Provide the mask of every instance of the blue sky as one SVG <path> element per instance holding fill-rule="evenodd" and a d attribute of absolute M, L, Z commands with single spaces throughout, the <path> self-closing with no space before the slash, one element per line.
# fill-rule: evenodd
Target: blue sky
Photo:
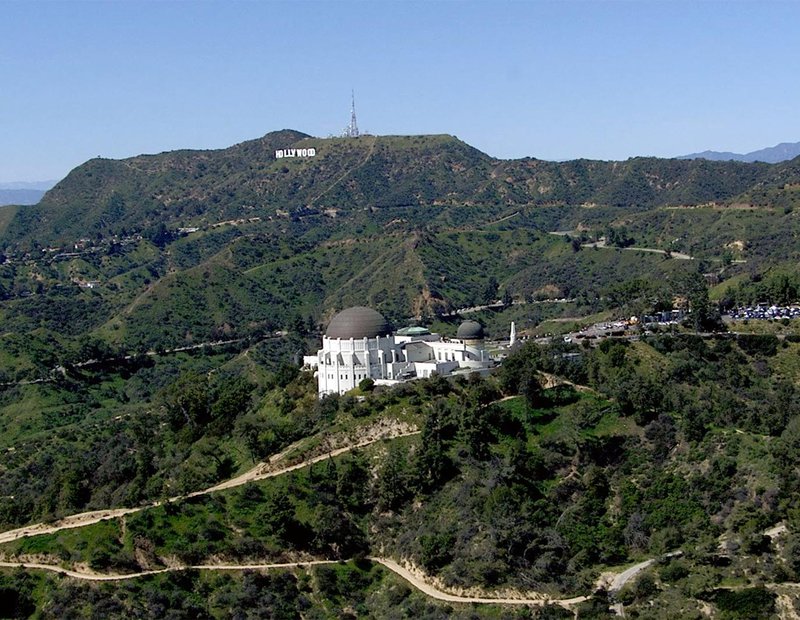
<path fill-rule="evenodd" d="M 800 79 L 800 2 L 567 1 L 446 2 L 334 1 L 320 2 L 0 1 L 0 181 L 57 179 L 87 159 L 98 155 L 117 158 L 180 148 L 219 148 L 287 127 L 321 137 L 340 132 L 349 120 L 350 90 L 354 88 L 360 128 L 378 134 L 449 133 L 496 157 L 625 159 L 637 155 L 671 156 L 708 149 L 744 152 L 786 141 L 800 141 Z"/>

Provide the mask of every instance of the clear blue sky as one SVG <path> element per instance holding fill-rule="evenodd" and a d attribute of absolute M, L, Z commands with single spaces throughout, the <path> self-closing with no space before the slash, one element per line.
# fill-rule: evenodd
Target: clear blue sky
<path fill-rule="evenodd" d="M 451 133 L 495 157 L 624 159 L 636 155 L 672 156 L 706 149 L 744 152 L 786 141 L 800 141 L 800 2 L 567 1 L 447 2 L 240 2 L 0 1 L 0 181 L 57 179 L 87 159 L 98 155 L 117 158 L 180 148 L 219 148 L 287 127 L 323 137 L 341 131 L 349 120 L 350 90 L 355 89 L 359 126 L 375 134 Z"/>

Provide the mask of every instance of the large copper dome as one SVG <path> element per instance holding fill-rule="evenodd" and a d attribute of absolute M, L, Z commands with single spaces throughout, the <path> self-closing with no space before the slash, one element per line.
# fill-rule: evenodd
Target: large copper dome
<path fill-rule="evenodd" d="M 383 315 L 371 308 L 360 306 L 344 309 L 332 318 L 328 326 L 325 337 L 335 339 L 366 338 L 388 335 L 391 329 Z"/>

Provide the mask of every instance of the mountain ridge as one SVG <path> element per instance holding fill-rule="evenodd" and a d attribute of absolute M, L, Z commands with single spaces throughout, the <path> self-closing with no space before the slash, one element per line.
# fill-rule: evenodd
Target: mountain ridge
<path fill-rule="evenodd" d="M 448 209 L 476 205 L 493 207 L 595 204 L 631 208 L 733 201 L 770 176 L 770 165 L 760 163 L 718 162 L 638 157 L 615 163 L 582 159 L 565 162 L 551 162 L 530 158 L 507 160 L 496 159 L 454 137 L 445 135 L 405 136 L 363 136 L 359 138 L 316 138 L 296 130 L 281 130 L 219 150 L 181 150 L 117 160 L 94 158 L 77 167 L 49 191 L 35 208 L 19 211 L 2 236 L 8 242 L 64 244 L 89 236 L 111 237 L 162 225 L 172 229 L 201 226 L 243 217 L 273 217 L 277 212 L 300 214 L 430 206 Z M 316 149 L 315 156 L 277 158 L 274 151 L 299 146 Z"/>
<path fill-rule="evenodd" d="M 777 163 L 790 160 L 800 156 L 800 142 L 791 143 L 787 142 L 783 142 L 774 146 L 753 151 L 743 154 L 731 152 L 724 152 L 709 150 L 677 157 L 677 159 L 706 159 L 712 161 L 729 161 L 754 162 Z"/>
<path fill-rule="evenodd" d="M 33 205 L 39 202 L 44 195 L 46 191 L 35 189 L 4 189 L 0 188 L 0 206 L 15 205 Z"/>

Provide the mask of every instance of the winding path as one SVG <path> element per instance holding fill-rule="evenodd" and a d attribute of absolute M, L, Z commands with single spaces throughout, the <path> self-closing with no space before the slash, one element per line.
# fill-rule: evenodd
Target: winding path
<path fill-rule="evenodd" d="M 136 507 L 99 510 L 70 515 L 52 524 L 39 523 L 0 533 L 0 543 L 12 542 L 22 537 L 54 533 L 62 530 L 87 526 L 101 521 L 120 517 L 164 504 L 240 486 L 252 481 L 275 477 L 297 470 L 345 453 L 384 440 L 416 435 L 422 432 L 411 426 L 396 422 L 387 426 L 368 429 L 367 437 L 357 442 L 306 459 L 296 464 L 275 468 L 275 464 L 284 458 L 291 450 L 292 446 L 239 476 L 203 490 Z M 0 562 L 0 567 L 44 570 L 78 579 L 100 582 L 128 580 L 165 573 L 187 570 L 232 571 L 298 568 L 311 565 L 334 564 L 337 560 L 311 560 L 302 562 L 262 564 L 208 564 L 172 567 L 126 574 L 100 573 L 89 570 L 81 571 L 50 564 L 34 562 Z M 448 593 L 431 584 L 428 580 L 389 558 L 369 557 L 371 561 L 378 563 L 398 575 L 424 594 L 436 600 L 453 603 L 540 606 L 552 604 L 568 608 L 587 600 L 587 595 L 561 599 L 555 599 L 543 593 L 527 593 L 526 597 L 519 598 L 482 596 L 465 596 Z M 614 577 L 609 589 L 612 593 L 618 591 L 631 579 L 655 561 L 651 559 L 629 568 Z"/>
<path fill-rule="evenodd" d="M 597 241 L 588 243 L 581 244 L 581 247 L 588 248 L 614 249 L 628 251 L 637 251 L 664 255 L 668 255 L 672 258 L 682 260 L 696 260 L 690 255 L 677 251 L 669 251 L 657 248 L 637 247 L 632 246 L 626 247 L 610 246 L 604 241 Z M 558 233 L 550 233 L 553 234 L 560 234 Z"/>
<path fill-rule="evenodd" d="M 103 520 L 116 518 L 165 504 L 241 486 L 249 482 L 275 477 L 295 471 L 356 449 L 368 446 L 384 439 L 393 439 L 420 434 L 420 430 L 406 425 L 398 424 L 388 428 L 385 432 L 379 431 L 363 440 L 304 460 L 299 463 L 274 469 L 274 462 L 262 462 L 240 476 L 226 481 L 206 489 L 146 504 L 136 507 L 97 510 L 70 515 L 52 523 L 38 523 L 0 533 L 0 544 L 11 542 L 26 536 L 40 535 L 54 533 L 62 530 L 82 527 L 97 523 Z"/>
<path fill-rule="evenodd" d="M 123 574 L 71 570 L 55 565 L 32 562 L 0 562 L 0 567 L 44 570 L 82 580 L 98 582 L 106 582 L 130 580 L 160 574 L 190 570 L 213 571 L 235 571 L 303 568 L 308 566 L 337 564 L 338 560 L 310 560 L 302 562 L 262 564 L 210 564 L 181 566 Z M 543 594 L 538 594 L 524 598 L 480 597 L 455 595 L 444 592 L 391 559 L 379 557 L 368 557 L 367 559 L 383 566 L 405 580 L 425 595 L 440 601 L 465 604 L 484 604 L 538 606 L 552 604 L 569 607 L 585 601 L 589 597 L 583 596 L 564 599 L 555 599 Z"/>
<path fill-rule="evenodd" d="M 566 599 L 553 599 L 544 594 L 538 594 L 534 597 L 524 598 L 478 597 L 463 596 L 446 593 L 427 582 L 393 560 L 387 558 L 369 557 L 369 559 L 382 565 L 407 581 L 416 588 L 430 597 L 440 601 L 461 603 L 541 606 L 549 604 L 554 604 L 567 607 L 580 603 L 588 599 L 585 595 Z"/>

